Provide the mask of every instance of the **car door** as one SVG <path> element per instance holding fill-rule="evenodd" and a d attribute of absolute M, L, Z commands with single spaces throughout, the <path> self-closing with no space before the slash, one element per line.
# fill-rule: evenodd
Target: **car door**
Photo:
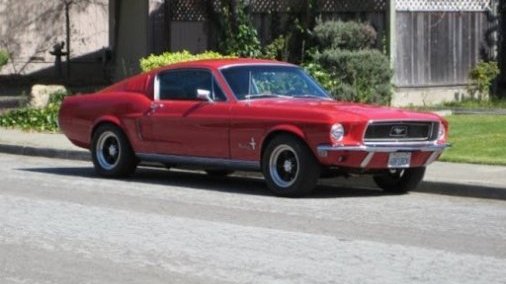
<path fill-rule="evenodd" d="M 209 70 L 201 69 L 177 70 L 164 71 L 158 74 L 154 81 L 154 101 L 151 108 L 141 120 L 141 134 L 144 139 L 154 144 L 158 154 L 180 155 L 201 157 L 224 158 L 229 158 L 229 106 L 223 93 L 216 83 L 212 74 Z M 204 93 L 208 92 L 212 102 L 196 97 L 199 91 Z"/>

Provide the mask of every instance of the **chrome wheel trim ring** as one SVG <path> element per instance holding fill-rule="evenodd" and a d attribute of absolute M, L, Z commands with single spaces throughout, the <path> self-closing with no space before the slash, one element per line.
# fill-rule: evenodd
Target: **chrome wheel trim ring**
<path fill-rule="evenodd" d="M 121 146 L 119 142 L 119 139 L 116 134 L 111 131 L 106 131 L 101 134 L 97 142 L 96 153 L 96 157 L 98 162 L 102 168 L 106 170 L 110 170 L 116 167 L 120 161 L 121 155 Z"/>
<path fill-rule="evenodd" d="M 272 179 L 274 183 L 278 186 L 282 188 L 287 188 L 294 184 L 299 174 L 300 170 L 300 165 L 299 158 L 295 150 L 289 145 L 284 144 L 276 147 L 272 152 L 270 156 L 269 163 L 269 172 Z M 280 168 L 284 168 L 285 172 L 284 171 L 285 176 L 288 173 L 292 176 L 289 180 L 287 180 L 281 176 L 284 173 L 280 173 Z M 288 172 L 287 170 L 292 170 L 295 166 L 295 173 Z M 286 166 L 287 162 L 292 163 L 290 167 Z M 286 157 L 290 157 L 290 162 Z"/>

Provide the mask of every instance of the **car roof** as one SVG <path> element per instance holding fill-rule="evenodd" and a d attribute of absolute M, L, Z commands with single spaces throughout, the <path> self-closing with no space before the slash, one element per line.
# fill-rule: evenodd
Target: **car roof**
<path fill-rule="evenodd" d="M 209 59 L 189 61 L 177 63 L 157 68 L 153 70 L 130 77 L 126 78 L 121 81 L 99 91 L 101 93 L 112 92 L 116 91 L 135 92 L 149 94 L 148 84 L 149 78 L 160 72 L 160 71 L 187 68 L 204 68 L 217 70 L 228 67 L 246 65 L 266 65 L 289 66 L 295 67 L 296 65 L 280 61 L 260 59 L 242 58 L 223 58 L 221 59 Z"/>
<path fill-rule="evenodd" d="M 263 59 L 241 58 L 222 58 L 220 59 L 208 59 L 189 61 L 173 64 L 158 68 L 150 72 L 156 73 L 160 71 L 181 68 L 201 68 L 220 69 L 234 66 L 245 65 L 269 65 L 292 66 L 297 66 L 286 62 L 279 61 Z"/>

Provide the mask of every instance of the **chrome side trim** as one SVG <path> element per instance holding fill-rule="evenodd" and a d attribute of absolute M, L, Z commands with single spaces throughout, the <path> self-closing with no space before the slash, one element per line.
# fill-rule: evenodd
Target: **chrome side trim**
<path fill-rule="evenodd" d="M 160 83 L 159 74 L 157 74 L 154 79 L 154 92 L 153 101 L 159 101 L 160 99 Z"/>
<path fill-rule="evenodd" d="M 252 66 L 271 66 L 290 67 L 300 67 L 296 65 L 288 63 L 282 62 L 257 62 L 253 63 L 232 63 L 225 65 L 222 66 L 218 68 L 219 71 L 224 70 L 231 68 L 237 67 Z"/>
<path fill-rule="evenodd" d="M 138 118 L 135 122 L 137 135 L 140 141 L 143 141 L 144 139 L 142 135 L 141 127 L 140 122 L 140 121 Z"/>
<path fill-rule="evenodd" d="M 260 171 L 260 162 L 256 161 L 237 160 L 217 158 L 199 157 L 190 156 L 172 155 L 155 154 L 143 153 L 137 153 L 136 155 L 140 160 L 152 162 L 157 162 L 173 164 L 190 166 L 209 167 L 214 167 L 238 170 L 253 171 Z"/>
<path fill-rule="evenodd" d="M 434 151 L 427 160 L 424 165 L 426 166 L 434 162 L 437 158 L 442 152 L 443 151 Z"/>
<path fill-rule="evenodd" d="M 439 144 L 429 143 L 431 144 L 423 143 L 403 143 L 395 144 L 380 143 L 374 144 L 351 146 L 336 146 L 322 145 L 317 147 L 317 152 L 324 151 L 353 151 L 376 152 L 387 152 L 410 151 L 420 151 L 425 152 L 442 151 L 446 148 L 450 146 L 449 144 Z"/>
<path fill-rule="evenodd" d="M 363 160 L 360 165 L 361 168 L 363 168 L 367 167 L 370 162 L 372 159 L 374 155 L 374 152 L 369 152 L 365 158 Z"/>

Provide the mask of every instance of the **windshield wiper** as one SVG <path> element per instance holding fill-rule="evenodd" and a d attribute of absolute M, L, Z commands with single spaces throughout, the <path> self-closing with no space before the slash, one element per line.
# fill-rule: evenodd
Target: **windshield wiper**
<path fill-rule="evenodd" d="M 291 98 L 293 97 L 279 94 L 267 94 L 263 93 L 265 94 L 251 94 L 245 95 L 245 99 L 263 98 L 275 97 L 273 98 Z"/>
<path fill-rule="evenodd" d="M 332 99 L 331 98 L 319 96 L 318 95 L 306 94 L 302 94 L 298 95 L 294 95 L 293 97 L 298 98 L 314 98 L 326 100 Z"/>

